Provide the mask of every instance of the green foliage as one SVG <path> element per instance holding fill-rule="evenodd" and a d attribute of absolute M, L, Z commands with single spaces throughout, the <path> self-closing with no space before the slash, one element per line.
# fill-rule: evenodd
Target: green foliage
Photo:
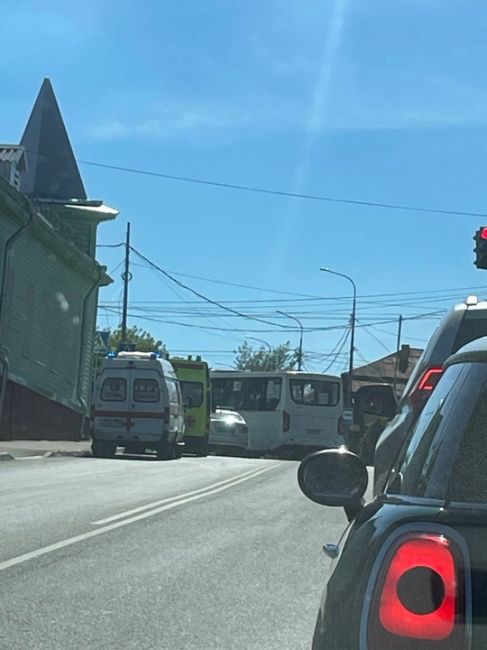
<path fill-rule="evenodd" d="M 255 351 L 252 346 L 246 341 L 243 345 L 239 346 L 234 363 L 235 368 L 239 370 L 254 371 L 265 371 L 288 370 L 293 368 L 298 363 L 298 352 L 291 348 L 289 341 L 285 343 L 268 350 L 264 346 Z"/>
<path fill-rule="evenodd" d="M 148 332 L 136 326 L 127 328 L 127 343 L 135 343 L 135 350 L 142 352 L 152 352 L 157 351 L 166 352 L 166 348 L 161 340 L 157 340 Z M 109 344 L 111 351 L 117 351 L 121 338 L 121 329 L 120 327 L 111 332 L 110 337 Z"/>

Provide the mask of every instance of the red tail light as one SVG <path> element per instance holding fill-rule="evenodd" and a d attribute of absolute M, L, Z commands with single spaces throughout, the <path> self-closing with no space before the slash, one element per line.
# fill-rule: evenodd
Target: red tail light
<path fill-rule="evenodd" d="M 169 424 L 170 422 L 170 411 L 169 407 L 165 407 L 164 412 L 164 422 L 165 424 Z"/>
<path fill-rule="evenodd" d="M 436 386 L 443 372 L 442 367 L 431 367 L 425 371 L 419 380 L 410 398 L 414 413 L 416 417 L 420 414 L 426 403 L 431 393 Z"/>
<path fill-rule="evenodd" d="M 433 367 L 425 371 L 418 384 L 417 390 L 432 391 L 435 387 L 438 382 L 443 370 L 441 367 Z"/>
<path fill-rule="evenodd" d="M 288 412 L 287 411 L 283 411 L 282 420 L 282 424 L 283 432 L 288 432 L 290 428 L 290 416 Z"/>
<path fill-rule="evenodd" d="M 399 650 L 412 647 L 418 650 L 440 647 L 444 650 L 463 648 L 465 635 L 463 590 L 461 581 L 462 569 L 459 553 L 454 545 L 443 535 L 431 534 L 419 534 L 407 538 L 395 547 L 378 580 L 369 619 L 369 647 L 384 650 Z"/>

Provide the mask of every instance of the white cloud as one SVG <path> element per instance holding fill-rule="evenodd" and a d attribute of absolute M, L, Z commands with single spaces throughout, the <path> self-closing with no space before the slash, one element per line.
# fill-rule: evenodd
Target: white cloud
<path fill-rule="evenodd" d="M 166 111 L 158 114 L 140 115 L 133 118 L 127 117 L 123 118 L 113 117 L 102 118 L 98 122 L 87 127 L 85 131 L 90 138 L 101 140 L 136 139 L 146 137 L 164 139 L 187 134 L 197 134 L 202 135 L 211 133 L 237 129 L 249 122 L 247 116 L 230 110 L 206 110 L 189 109 L 178 111 Z"/>

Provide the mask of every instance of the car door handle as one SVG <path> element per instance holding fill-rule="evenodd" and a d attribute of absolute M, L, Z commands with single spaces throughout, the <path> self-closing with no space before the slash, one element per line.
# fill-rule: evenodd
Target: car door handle
<path fill-rule="evenodd" d="M 324 553 L 331 559 L 335 559 L 339 556 L 340 550 L 339 545 L 331 543 L 328 543 L 324 544 L 323 549 Z"/>

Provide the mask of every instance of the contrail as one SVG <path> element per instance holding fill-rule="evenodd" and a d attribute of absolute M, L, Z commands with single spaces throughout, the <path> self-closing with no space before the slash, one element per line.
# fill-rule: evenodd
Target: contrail
<path fill-rule="evenodd" d="M 309 168 L 311 153 L 316 136 L 321 132 L 323 124 L 326 120 L 327 105 L 329 99 L 332 74 L 340 48 L 344 23 L 349 0 L 336 0 L 326 34 L 323 51 L 315 85 L 312 104 L 306 121 L 305 136 L 297 160 L 292 183 L 293 192 L 302 193 Z M 299 224 L 299 212 L 301 204 L 299 200 L 289 202 L 284 216 L 279 234 L 276 238 L 269 271 L 269 281 L 272 286 L 278 282 L 285 265 L 286 254 Z"/>

